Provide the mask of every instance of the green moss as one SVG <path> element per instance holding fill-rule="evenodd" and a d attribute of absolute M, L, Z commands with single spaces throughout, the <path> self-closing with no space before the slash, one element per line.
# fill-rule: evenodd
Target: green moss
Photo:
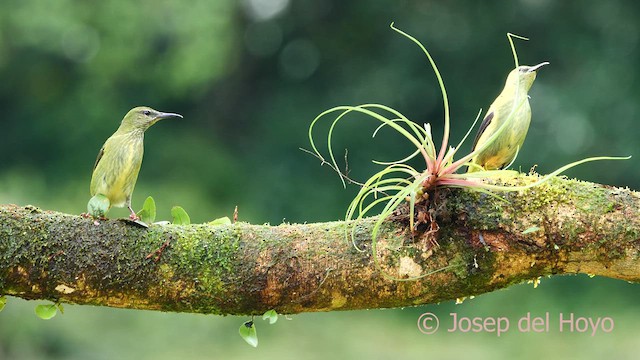
<path fill-rule="evenodd" d="M 209 226 L 193 226 L 185 227 L 179 231 L 179 236 L 174 245 L 176 256 L 173 256 L 171 265 L 185 278 L 193 279 L 197 286 L 197 291 L 209 294 L 217 294 L 222 290 L 223 284 L 229 283 L 230 272 L 238 266 L 235 262 L 240 253 L 240 244 L 236 225 L 220 225 L 213 229 Z"/>
<path fill-rule="evenodd" d="M 529 214 L 535 214 L 552 205 L 566 204 L 570 200 L 569 187 L 564 182 L 558 178 L 554 178 L 545 183 L 523 191 L 517 194 L 513 193 L 509 193 L 508 200 L 509 206 L 517 209 L 516 214 L 522 213 Z M 515 186 L 524 185 L 533 180 L 529 179 L 523 182 L 523 178 L 514 179 L 514 181 L 511 185 Z"/>
<path fill-rule="evenodd" d="M 450 264 L 451 265 L 455 265 L 457 264 L 461 266 L 456 266 L 452 268 L 452 272 L 460 279 L 468 278 L 469 274 L 469 273 L 466 266 L 468 263 L 462 253 L 458 253 L 451 259 Z"/>

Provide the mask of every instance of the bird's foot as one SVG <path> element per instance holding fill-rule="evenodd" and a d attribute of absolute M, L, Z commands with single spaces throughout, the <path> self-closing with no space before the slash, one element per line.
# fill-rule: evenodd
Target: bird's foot
<path fill-rule="evenodd" d="M 130 220 L 135 221 L 140 220 L 140 216 L 139 218 L 135 213 L 132 212 L 129 217 Z"/>

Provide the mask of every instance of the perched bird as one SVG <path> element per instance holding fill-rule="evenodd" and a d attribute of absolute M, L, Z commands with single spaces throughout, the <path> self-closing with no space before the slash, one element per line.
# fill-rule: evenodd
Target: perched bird
<path fill-rule="evenodd" d="M 148 107 L 135 107 L 124 116 L 120 126 L 114 134 L 106 140 L 98 155 L 93 171 L 90 188 L 92 198 L 87 205 L 89 215 L 102 218 L 111 206 L 122 207 L 127 206 L 131 213 L 130 218 L 135 221 L 138 217 L 131 206 L 131 199 L 143 158 L 144 145 L 143 147 L 144 134 L 147 129 L 161 119 L 176 117 L 183 118 L 180 114 L 160 112 Z"/>
<path fill-rule="evenodd" d="M 543 66 L 550 63 L 544 62 L 534 66 L 518 66 L 509 73 L 504 88 L 488 109 L 474 141 L 472 152 L 484 145 L 501 127 L 507 120 L 509 122 L 497 137 L 484 149 L 473 158 L 471 162 L 480 166 L 486 170 L 492 170 L 505 168 L 513 161 L 524 141 L 530 124 L 531 114 L 528 93 L 536 77 L 536 71 Z M 480 170 L 477 166 L 468 166 L 468 173 Z"/>

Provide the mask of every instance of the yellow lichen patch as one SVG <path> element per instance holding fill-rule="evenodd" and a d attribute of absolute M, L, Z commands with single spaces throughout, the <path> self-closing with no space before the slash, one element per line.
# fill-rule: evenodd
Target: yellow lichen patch
<path fill-rule="evenodd" d="M 86 286 L 86 277 L 84 274 L 80 274 L 82 275 L 76 277 L 75 289 L 78 290 L 85 290 Z"/>
<path fill-rule="evenodd" d="M 340 308 L 344 306 L 347 302 L 347 298 L 337 291 L 333 291 L 332 293 L 331 302 L 331 308 L 334 309 Z"/>
<path fill-rule="evenodd" d="M 166 264 L 162 264 L 159 268 L 159 273 L 162 278 L 166 280 L 171 280 L 174 275 L 174 270 L 170 265 Z"/>
<path fill-rule="evenodd" d="M 68 294 L 72 293 L 76 291 L 76 289 L 67 286 L 63 284 L 60 284 L 55 287 L 55 290 L 59 292 L 64 294 Z"/>
<path fill-rule="evenodd" d="M 398 269 L 398 273 L 400 277 L 406 276 L 411 277 L 416 277 L 421 275 L 422 269 L 412 258 L 408 257 L 401 257 L 400 260 L 400 264 Z"/>
<path fill-rule="evenodd" d="M 528 280 L 527 283 L 532 284 L 533 284 L 534 288 L 537 288 L 539 285 L 541 281 L 541 277 L 536 277 L 538 278 Z"/>
<path fill-rule="evenodd" d="M 24 278 L 28 278 L 28 272 L 21 266 L 17 266 L 17 273 Z"/>
<path fill-rule="evenodd" d="M 427 259 L 432 256 L 434 252 L 433 248 L 431 248 L 421 254 L 421 258 L 426 260 Z"/>

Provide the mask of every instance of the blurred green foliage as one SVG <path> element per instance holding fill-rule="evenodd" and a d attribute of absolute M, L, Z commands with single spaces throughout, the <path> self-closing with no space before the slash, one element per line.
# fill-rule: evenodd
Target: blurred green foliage
<path fill-rule="evenodd" d="M 640 168 L 637 163 L 640 38 L 640 3 L 631 1 L 571 1 L 527 0 L 492 2 L 444 1 L 227 0 L 151 1 L 8 0 L 0 3 L 0 203 L 30 204 L 75 214 L 85 210 L 91 170 L 98 150 L 129 109 L 140 104 L 183 114 L 185 119 L 160 124 L 147 132 L 145 158 L 132 203 L 138 209 L 148 195 L 155 197 L 159 220 L 169 220 L 172 206 L 184 206 L 195 224 L 230 215 L 238 204 L 240 220 L 262 223 L 321 221 L 341 218 L 356 188 L 341 189 L 338 177 L 298 147 L 308 147 L 306 133 L 310 121 L 320 112 L 335 105 L 377 102 L 396 108 L 417 122 L 431 122 L 436 139 L 442 130 L 442 107 L 435 79 L 422 54 L 412 44 L 389 29 L 390 21 L 420 39 L 434 55 L 450 95 L 454 143 L 461 138 L 480 107 L 486 108 L 500 90 L 513 62 L 505 34 L 509 31 L 532 39 L 516 43 L 521 64 L 549 61 L 531 90 L 532 126 L 515 166 L 527 170 L 536 163 L 541 174 L 580 158 L 597 155 L 635 155 L 632 161 L 588 164 L 570 171 L 568 175 L 603 183 L 640 189 Z M 69 306 L 65 314 L 45 323 L 33 316 L 33 304 L 11 298 L 0 316 L 0 358 L 30 359 L 202 358 L 255 356 L 286 359 L 302 352 L 313 352 L 312 358 L 367 356 L 381 358 L 413 357 L 534 358 L 544 357 L 630 357 L 638 330 L 637 286 L 611 280 L 570 277 L 546 281 L 536 290 L 524 285 L 464 302 L 417 309 L 300 315 L 269 328 L 260 322 L 260 348 L 250 349 L 237 334 L 238 326 L 247 319 L 156 313 Z M 453 310 L 475 316 L 567 311 L 593 316 L 612 316 L 617 323 L 614 333 L 593 337 L 583 334 L 507 334 L 518 341 L 510 345 L 488 334 L 454 334 L 422 335 L 414 325 L 425 308 L 443 317 Z M 372 173 L 371 157 L 384 160 L 409 151 L 401 139 L 378 137 L 372 141 L 357 119 L 338 128 L 336 148 L 348 148 L 351 176 L 361 179 Z M 113 209 L 109 216 L 126 216 L 126 210 Z"/>

